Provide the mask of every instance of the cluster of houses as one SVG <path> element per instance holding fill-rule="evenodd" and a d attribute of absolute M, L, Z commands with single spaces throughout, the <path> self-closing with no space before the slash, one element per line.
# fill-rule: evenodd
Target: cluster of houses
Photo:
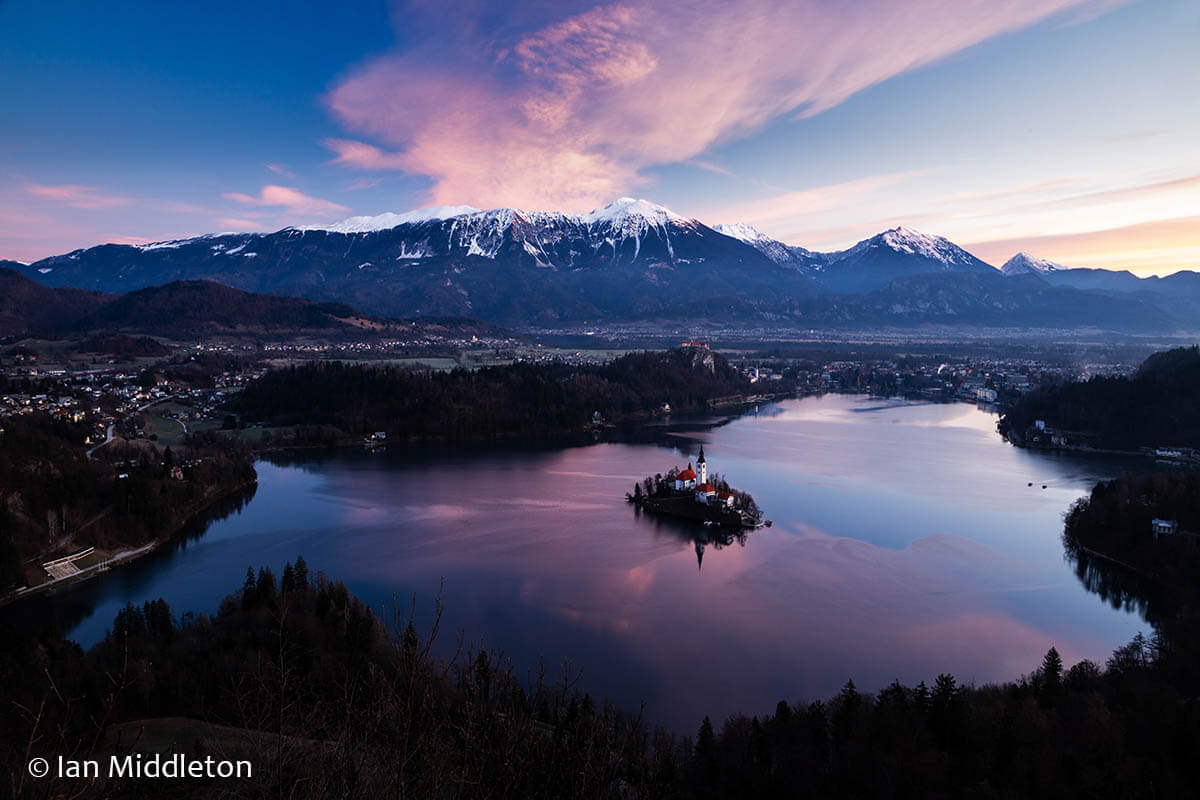
<path fill-rule="evenodd" d="M 142 385 L 140 372 L 126 369 L 42 370 L 23 368 L 6 370 L 4 374 L 11 379 L 23 379 L 42 390 L 38 392 L 14 392 L 0 396 L 0 418 L 41 412 L 76 423 L 87 422 L 93 431 L 84 439 L 88 445 L 106 441 L 108 427 L 125 427 L 143 408 L 169 398 L 187 399 L 192 407 L 191 411 L 175 411 L 165 414 L 180 420 L 199 420 L 216 415 L 226 393 L 261 375 L 264 369 L 256 367 L 243 371 L 228 371 L 211 376 L 216 388 L 198 388 L 181 379 L 159 375 L 152 386 Z M 129 427 L 129 435 L 145 435 Z"/>

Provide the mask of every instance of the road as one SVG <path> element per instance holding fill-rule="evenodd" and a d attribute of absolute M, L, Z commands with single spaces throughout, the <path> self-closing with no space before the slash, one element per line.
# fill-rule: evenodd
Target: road
<path fill-rule="evenodd" d="M 105 441 L 92 447 L 86 451 L 86 455 L 89 460 L 94 460 L 94 452 L 100 448 L 110 443 L 113 439 L 114 424 L 109 424 L 107 428 Z"/>
<path fill-rule="evenodd" d="M 89 449 L 86 453 L 88 460 L 94 460 L 93 453 L 100 448 L 105 446 L 110 443 L 113 439 L 114 424 L 110 424 L 107 428 L 105 441 Z M 135 413 L 140 413 L 157 404 L 173 399 L 176 395 L 169 395 L 165 397 L 153 400 L 138 408 Z M 182 426 L 185 434 L 187 433 L 187 425 L 180 420 L 175 420 Z"/>

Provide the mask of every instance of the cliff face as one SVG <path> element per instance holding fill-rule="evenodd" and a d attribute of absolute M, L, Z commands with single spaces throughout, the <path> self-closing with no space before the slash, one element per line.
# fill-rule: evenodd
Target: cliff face
<path fill-rule="evenodd" d="M 712 351 L 708 348 L 696 347 L 688 347 L 683 349 L 684 356 L 690 368 L 696 371 L 705 371 L 711 374 L 716 374 L 716 360 Z"/>

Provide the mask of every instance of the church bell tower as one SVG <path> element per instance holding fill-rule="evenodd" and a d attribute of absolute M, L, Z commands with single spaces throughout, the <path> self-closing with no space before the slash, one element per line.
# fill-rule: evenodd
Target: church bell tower
<path fill-rule="evenodd" d="M 707 483 L 707 465 L 702 445 L 701 445 L 697 462 L 698 474 L 698 484 L 701 485 Z"/>

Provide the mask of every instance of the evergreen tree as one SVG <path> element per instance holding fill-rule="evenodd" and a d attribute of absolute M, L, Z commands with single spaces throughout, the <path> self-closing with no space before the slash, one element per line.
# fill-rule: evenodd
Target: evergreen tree
<path fill-rule="evenodd" d="M 241 602 L 243 610 L 248 610 L 257 604 L 257 588 L 254 572 L 252 567 L 248 566 L 241 594 Z"/>
<path fill-rule="evenodd" d="M 1063 674 L 1063 661 L 1056 648 L 1052 646 L 1045 655 L 1041 666 L 1040 675 L 1044 692 L 1049 693 L 1055 692 L 1060 688 Z"/>
<path fill-rule="evenodd" d="M 308 582 L 308 568 L 306 563 L 302 556 L 298 555 L 295 561 L 294 569 L 295 587 L 302 589 L 307 588 Z"/>

